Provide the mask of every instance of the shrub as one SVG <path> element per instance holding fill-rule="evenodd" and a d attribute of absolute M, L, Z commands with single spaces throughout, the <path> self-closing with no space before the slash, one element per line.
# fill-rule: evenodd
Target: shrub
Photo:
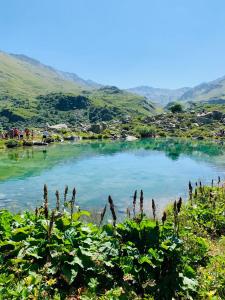
<path fill-rule="evenodd" d="M 169 107 L 169 110 L 173 113 L 179 113 L 183 111 L 182 105 L 178 103 L 174 104 L 173 105 Z"/>
<path fill-rule="evenodd" d="M 6 140 L 6 145 L 8 148 L 12 148 L 20 146 L 21 144 L 18 140 L 12 139 L 7 141 Z"/>
<path fill-rule="evenodd" d="M 136 134 L 142 138 L 151 137 L 155 137 L 156 131 L 155 127 L 149 126 L 139 126 L 134 129 L 135 134 Z"/>

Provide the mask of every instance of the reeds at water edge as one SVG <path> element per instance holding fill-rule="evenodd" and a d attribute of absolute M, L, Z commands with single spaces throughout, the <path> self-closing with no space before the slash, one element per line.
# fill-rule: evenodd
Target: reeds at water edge
<path fill-rule="evenodd" d="M 76 194 L 76 189 L 75 186 L 72 192 L 72 198 L 70 202 L 71 202 L 71 223 L 72 221 L 72 220 L 74 209 Z"/>
<path fill-rule="evenodd" d="M 177 211 L 179 214 L 181 209 L 182 203 L 182 198 L 180 197 L 177 203 Z"/>
<path fill-rule="evenodd" d="M 143 190 L 141 190 L 140 195 L 140 211 L 142 217 L 143 215 L 143 203 L 144 201 Z"/>
<path fill-rule="evenodd" d="M 44 186 L 44 213 L 47 220 L 48 217 L 48 191 L 46 183 Z"/>
<path fill-rule="evenodd" d="M 136 206 L 137 194 L 137 190 L 135 190 L 133 197 L 133 213 L 134 217 L 136 213 Z"/>
<path fill-rule="evenodd" d="M 56 199 L 55 209 L 50 214 L 49 205 L 48 188 L 45 183 L 43 190 L 43 197 L 44 199 L 43 206 L 35 209 L 35 219 L 37 222 L 40 215 L 44 215 L 46 219 L 50 220 L 49 227 L 49 232 L 48 236 L 50 236 L 52 223 L 56 219 L 60 217 L 64 214 L 70 213 L 71 223 L 72 224 L 75 207 L 77 212 L 80 212 L 80 208 L 75 206 L 76 196 L 77 192 L 75 186 L 72 191 L 72 196 L 70 201 L 67 200 L 68 194 L 68 187 L 66 184 L 64 191 L 64 210 L 60 210 L 60 194 L 57 189 L 55 193 Z M 210 202 L 212 206 L 216 208 L 218 198 L 215 194 L 215 189 L 220 187 L 221 179 L 218 175 L 218 180 L 211 181 L 212 185 L 209 189 L 203 185 L 201 181 L 194 183 L 194 189 L 190 180 L 188 184 L 189 196 L 189 200 L 192 206 L 198 196 L 206 196 L 210 198 Z M 139 210 L 137 214 L 136 210 L 137 200 L 137 195 L 138 191 L 136 189 L 132 197 L 132 201 L 131 206 L 126 209 L 125 213 L 128 219 L 133 219 L 139 222 L 146 216 L 147 216 L 144 211 L 144 193 L 142 189 L 140 192 Z M 179 230 L 180 214 L 183 201 L 181 197 L 179 199 L 174 201 L 172 210 L 174 218 L 174 231 L 178 236 Z M 116 226 L 117 218 L 114 202 L 109 194 L 108 201 L 110 210 L 112 217 L 112 222 L 114 227 Z M 107 203 L 103 208 L 100 214 L 95 215 L 98 219 L 97 223 L 101 226 L 105 217 L 107 209 Z M 156 204 L 154 199 L 152 199 L 151 204 L 153 219 L 156 222 L 161 223 L 157 221 L 156 211 Z M 163 227 L 170 215 L 166 209 L 163 213 L 161 220 Z M 225 193 L 225 185 L 222 184 L 223 189 L 223 193 Z M 133 207 L 133 215 L 131 213 Z M 68 208 L 70 210 L 68 213 Z M 217 181 L 217 185 L 215 184 Z"/>
<path fill-rule="evenodd" d="M 181 210 L 182 203 L 182 199 L 181 196 L 177 202 L 175 199 L 173 207 L 174 221 L 174 230 L 177 236 L 179 232 L 179 214 Z"/>
<path fill-rule="evenodd" d="M 117 217 L 116 216 L 114 204 L 112 199 L 110 195 L 108 197 L 108 201 L 109 203 L 112 216 L 113 220 L 113 226 L 117 225 L 116 224 Z"/>
<path fill-rule="evenodd" d="M 35 210 L 35 221 L 37 221 L 38 217 L 38 207 L 36 207 Z"/>
<path fill-rule="evenodd" d="M 167 215 L 165 211 L 163 212 L 162 221 L 164 227 L 164 224 L 167 218 Z"/>
<path fill-rule="evenodd" d="M 107 205 L 108 204 L 106 204 L 100 215 L 100 221 L 99 225 L 101 225 L 104 219 L 105 213 L 106 213 Z"/>
<path fill-rule="evenodd" d="M 191 201 L 191 205 L 192 203 L 193 189 L 193 188 L 191 183 L 189 180 L 189 197 Z"/>
<path fill-rule="evenodd" d="M 218 177 L 218 181 L 217 184 L 219 188 L 220 185 L 221 179 L 219 175 Z"/>
<path fill-rule="evenodd" d="M 56 196 L 56 210 L 59 211 L 60 211 L 60 200 L 59 191 L 57 190 L 55 194 Z"/>
<path fill-rule="evenodd" d="M 156 207 L 154 199 L 152 199 L 152 210 L 154 221 L 156 220 Z"/>
<path fill-rule="evenodd" d="M 68 189 L 68 185 L 65 186 L 64 195 L 64 207 L 67 200 Z"/>

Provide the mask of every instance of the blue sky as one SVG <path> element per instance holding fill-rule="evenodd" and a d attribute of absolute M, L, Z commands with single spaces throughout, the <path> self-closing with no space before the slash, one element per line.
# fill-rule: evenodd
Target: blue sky
<path fill-rule="evenodd" d="M 0 0 L 0 50 L 15 53 L 22 53 L 62 70 L 74 72 L 86 79 L 91 79 L 101 83 L 115 85 L 124 88 L 140 85 L 175 88 L 185 86 L 192 86 L 225 75 L 225 0 L 220 0 L 31 0 Z"/>

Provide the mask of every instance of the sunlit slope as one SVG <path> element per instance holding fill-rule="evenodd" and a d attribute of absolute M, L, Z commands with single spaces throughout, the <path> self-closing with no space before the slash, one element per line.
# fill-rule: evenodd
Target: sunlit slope
<path fill-rule="evenodd" d="M 0 52 L 0 96 L 4 96 L 4 95 L 23 98 L 28 99 L 32 98 L 40 94 L 44 94 L 52 92 L 77 92 L 81 89 L 77 83 L 68 80 L 64 80 L 55 70 L 43 65 L 40 63 L 33 61 L 33 63 L 26 61 L 4 53 Z"/>

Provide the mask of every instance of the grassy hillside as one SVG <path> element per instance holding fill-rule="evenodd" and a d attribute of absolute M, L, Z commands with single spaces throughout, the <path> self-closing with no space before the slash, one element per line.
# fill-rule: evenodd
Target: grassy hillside
<path fill-rule="evenodd" d="M 55 70 L 41 64 L 29 62 L 4 53 L 0 52 L 0 79 L 1 83 L 0 88 L 0 96 L 17 97 L 26 99 L 30 99 L 42 93 L 45 94 L 53 91 L 70 92 L 78 92 L 81 88 L 73 82 L 68 80 L 63 80 L 62 76 L 58 75 Z"/>
<path fill-rule="evenodd" d="M 133 116 L 147 114 L 154 111 L 154 107 L 146 101 L 144 97 L 135 95 L 121 90 L 115 87 L 103 87 L 91 81 L 86 81 L 80 78 L 75 74 L 67 73 L 56 70 L 37 61 L 22 55 L 11 55 L 1 52 L 0 53 L 0 121 L 5 128 L 13 124 L 19 125 L 24 124 L 36 126 L 48 122 L 54 124 L 58 122 L 70 123 L 74 125 L 79 122 L 94 122 L 103 120 L 107 121 L 127 115 Z M 82 97 L 87 100 L 88 105 L 81 107 L 74 102 L 79 101 Z M 65 102 L 65 108 L 61 104 L 61 109 L 57 105 L 57 101 Z M 66 101 L 72 101 L 74 105 L 68 107 Z M 89 119 L 90 114 L 93 116 Z M 92 117 L 96 115 L 96 118 Z"/>

